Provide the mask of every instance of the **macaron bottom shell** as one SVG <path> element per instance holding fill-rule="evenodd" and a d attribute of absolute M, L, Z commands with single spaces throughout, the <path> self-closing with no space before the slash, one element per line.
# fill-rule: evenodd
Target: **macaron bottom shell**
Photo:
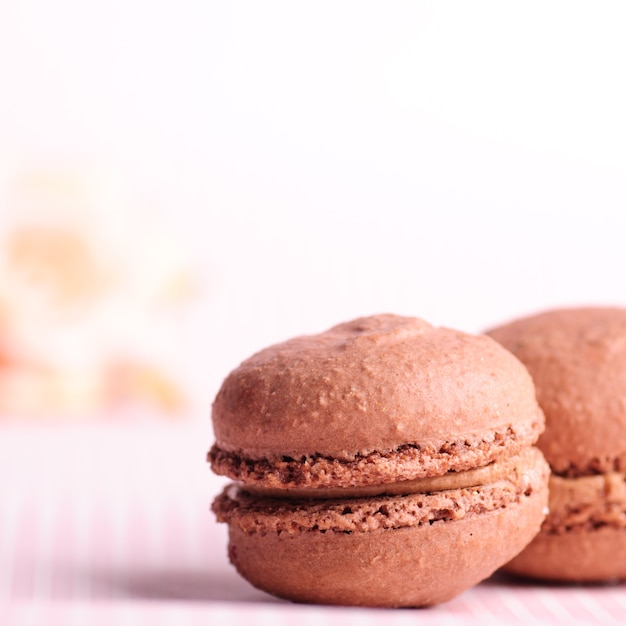
<path fill-rule="evenodd" d="M 214 511 L 229 527 L 229 558 L 240 574 L 256 587 L 279 597 L 305 603 L 383 607 L 414 607 L 434 605 L 448 600 L 486 578 L 518 554 L 538 533 L 545 516 L 548 497 L 548 466 L 539 451 L 533 448 L 516 458 L 519 464 L 507 476 L 493 483 L 458 489 L 394 496 L 316 500 L 258 497 L 235 485 L 228 486 L 214 503 Z"/>
<path fill-rule="evenodd" d="M 560 535 L 550 535 L 543 532 L 536 536 L 523 552 L 515 558 L 503 569 L 507 572 L 522 577 L 554 582 L 573 583 L 608 583 L 626 580 L 626 528 L 601 527 L 593 530 L 565 533 Z"/>
<path fill-rule="evenodd" d="M 563 478 L 553 474 L 549 481 L 549 513 L 542 526 L 542 530 L 522 553 L 506 566 L 506 571 L 520 576 L 555 581 L 589 583 L 622 580 L 626 580 L 626 475 L 616 472 L 571 478 Z"/>
<path fill-rule="evenodd" d="M 439 520 L 431 524 L 405 528 L 355 532 L 247 533 L 232 523 L 229 528 L 229 556 L 239 573 L 254 586 L 279 597 L 303 603 L 381 607 L 419 607 L 433 605 L 449 600 L 488 577 L 503 564 L 519 553 L 538 531 L 546 504 L 546 491 L 536 493 L 513 505 L 454 521 Z"/>

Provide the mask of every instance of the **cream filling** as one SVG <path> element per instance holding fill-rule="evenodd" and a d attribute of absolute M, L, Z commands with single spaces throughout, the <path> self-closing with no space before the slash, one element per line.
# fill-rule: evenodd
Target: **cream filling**
<path fill-rule="evenodd" d="M 495 483 L 501 480 L 514 478 L 518 481 L 520 474 L 532 472 L 536 466 L 535 456 L 539 453 L 535 448 L 529 448 L 517 456 L 495 461 L 486 466 L 460 472 L 451 471 L 441 476 L 395 482 L 386 484 L 375 484 L 357 487 L 337 488 L 275 488 L 239 483 L 238 487 L 249 494 L 266 497 L 323 499 L 369 497 L 388 495 L 403 495 L 471 488 Z"/>
<path fill-rule="evenodd" d="M 572 478 L 565 478 L 552 474 L 549 480 L 550 496 L 550 510 L 555 514 L 565 514 L 574 508 L 595 506 L 600 502 L 608 504 L 619 504 L 626 505 L 626 474 L 614 472 L 604 474 Z"/>

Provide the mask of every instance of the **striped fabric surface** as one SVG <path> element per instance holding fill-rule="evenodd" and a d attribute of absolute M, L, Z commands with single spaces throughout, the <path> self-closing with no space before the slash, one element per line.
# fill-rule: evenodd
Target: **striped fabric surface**
<path fill-rule="evenodd" d="M 378 624 L 382 616 L 389 624 L 626 624 L 626 585 L 579 587 L 529 585 L 495 577 L 442 606 L 417 610 L 376 610 L 304 606 L 281 601 L 256 590 L 240 578 L 226 560 L 226 529 L 215 522 L 208 507 L 224 481 L 212 475 L 203 459 L 212 439 L 208 424 L 193 422 L 178 425 L 146 422 L 38 425 L 3 424 L 0 429 L 0 626 L 106 625 L 151 626 L 186 624 L 340 624 L 344 626 Z"/>

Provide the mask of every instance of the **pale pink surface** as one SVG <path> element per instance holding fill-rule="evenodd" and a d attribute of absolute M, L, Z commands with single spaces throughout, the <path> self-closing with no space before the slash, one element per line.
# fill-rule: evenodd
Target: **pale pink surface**
<path fill-rule="evenodd" d="M 176 425 L 147 422 L 130 424 L 38 425 L 3 424 L 0 428 L 0 622 L 4 626 L 39 624 L 114 624 L 139 625 L 196 624 L 305 623 L 378 624 L 383 614 L 378 610 L 301 606 L 278 600 L 249 586 L 226 561 L 226 529 L 215 522 L 209 509 L 211 500 L 224 481 L 212 475 L 203 458 L 212 438 L 208 423 L 188 422 Z M 518 584 L 493 578 L 451 602 L 433 609 L 384 611 L 385 622 L 405 624 L 626 624 L 626 586 L 580 587 L 576 588 Z"/>

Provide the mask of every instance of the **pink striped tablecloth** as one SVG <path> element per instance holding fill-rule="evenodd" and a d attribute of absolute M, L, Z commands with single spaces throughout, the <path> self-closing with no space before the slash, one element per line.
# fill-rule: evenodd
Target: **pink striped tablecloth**
<path fill-rule="evenodd" d="M 392 624 L 626 624 L 626 586 L 570 587 L 531 585 L 495 577 L 442 606 L 417 610 L 376 610 L 304 606 L 281 601 L 256 590 L 239 577 L 226 560 L 226 529 L 215 522 L 208 507 L 224 481 L 212 475 L 203 457 L 212 440 L 208 423 L 104 423 L 94 421 L 77 425 L 0 424 L 0 626 L 43 625 L 108 625 L 257 624 L 378 624 L 381 618 Z"/>

